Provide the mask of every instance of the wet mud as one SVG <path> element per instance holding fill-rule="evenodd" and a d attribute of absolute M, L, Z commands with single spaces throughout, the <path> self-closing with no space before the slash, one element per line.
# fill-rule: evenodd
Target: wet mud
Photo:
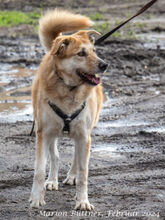
<path fill-rule="evenodd" d="M 59 179 L 59 191 L 46 191 L 46 205 L 38 210 L 29 208 L 28 201 L 31 189 L 34 169 L 35 147 L 35 136 L 29 136 L 32 124 L 31 94 L 30 89 L 34 75 L 44 52 L 39 43 L 38 39 L 30 34 L 23 37 L 12 38 L 11 36 L 5 37 L 1 31 L 0 38 L 0 136 L 0 219 L 45 219 L 49 217 L 53 219 L 117 219 L 124 220 L 133 219 L 146 220 L 165 219 L 165 61 L 165 45 L 162 41 L 138 40 L 109 39 L 103 44 L 97 47 L 97 54 L 110 64 L 107 73 L 102 76 L 102 83 L 107 99 L 103 106 L 98 125 L 93 129 L 92 136 L 91 157 L 89 167 L 89 200 L 95 207 L 95 212 L 77 212 L 73 211 L 74 206 L 75 186 L 66 186 L 62 182 L 65 178 L 73 157 L 73 142 L 66 137 L 59 141 L 60 162 Z M 132 12 L 136 8 L 127 1 L 111 1 L 112 16 L 118 16 L 116 5 L 122 5 L 124 12 L 128 9 Z M 71 8 L 84 12 L 88 11 L 84 1 L 67 1 Z M 151 32 L 165 34 L 164 30 L 160 29 L 158 23 L 154 22 L 147 30 L 147 36 L 153 36 Z M 150 13 L 162 16 L 164 2 L 160 0 L 160 5 L 152 8 Z M 38 6 L 31 1 L 24 7 L 27 11 Z M 94 5 L 90 6 L 93 11 L 97 11 L 101 1 L 94 1 Z M 11 8 L 14 1 L 4 1 L 4 9 Z M 22 1 L 18 1 L 17 8 L 21 7 Z M 52 6 L 52 1 L 47 1 L 47 6 Z M 104 8 L 110 1 L 104 1 Z M 58 0 L 57 4 L 62 4 Z"/>

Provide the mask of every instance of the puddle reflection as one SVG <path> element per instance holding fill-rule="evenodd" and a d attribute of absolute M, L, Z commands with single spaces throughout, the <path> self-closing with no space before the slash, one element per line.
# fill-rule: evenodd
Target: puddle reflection
<path fill-rule="evenodd" d="M 31 97 L 31 86 L 33 77 L 36 71 L 35 67 L 30 68 L 30 69 L 23 67 L 19 66 L 15 66 L 8 64 L 1 64 L 0 75 L 0 122 L 13 122 L 25 120 L 32 120 L 32 116 Z"/>

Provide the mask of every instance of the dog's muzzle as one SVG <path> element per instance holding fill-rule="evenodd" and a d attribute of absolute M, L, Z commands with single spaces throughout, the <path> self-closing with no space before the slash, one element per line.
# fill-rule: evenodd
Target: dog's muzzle
<path fill-rule="evenodd" d="M 87 73 L 80 69 L 76 69 L 78 70 L 76 72 L 79 77 L 85 82 L 89 84 L 94 86 L 98 85 L 101 81 L 100 75 L 99 77 L 97 74 L 91 74 Z M 103 61 L 104 60 L 99 59 L 98 66 L 98 72 L 104 73 L 106 70 L 108 66 L 108 64 Z"/>

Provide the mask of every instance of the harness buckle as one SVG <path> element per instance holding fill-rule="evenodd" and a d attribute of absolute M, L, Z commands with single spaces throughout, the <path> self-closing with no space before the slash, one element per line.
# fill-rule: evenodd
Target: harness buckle
<path fill-rule="evenodd" d="M 65 134 L 69 134 L 70 130 L 70 123 L 72 120 L 69 116 L 68 117 L 64 119 L 64 124 L 63 133 Z"/>
<path fill-rule="evenodd" d="M 69 134 L 69 131 L 65 130 L 63 130 L 63 134 L 67 134 L 65 135 Z"/>
<path fill-rule="evenodd" d="M 71 120 L 71 118 L 69 117 L 65 119 L 65 121 L 70 122 Z"/>

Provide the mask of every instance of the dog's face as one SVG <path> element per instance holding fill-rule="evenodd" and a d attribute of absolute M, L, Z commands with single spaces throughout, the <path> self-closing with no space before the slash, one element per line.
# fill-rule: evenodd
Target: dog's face
<path fill-rule="evenodd" d="M 107 66 L 107 64 L 101 59 L 97 56 L 94 46 L 94 41 L 91 35 L 93 31 L 80 31 L 70 36 L 61 36 L 57 38 L 56 39 L 53 43 L 51 51 L 55 64 L 56 70 L 60 76 L 64 81 L 67 85 L 74 86 L 80 85 L 81 83 L 85 82 L 92 85 L 98 85 L 100 82 L 100 77 L 96 74 L 102 73 L 106 70 Z"/>

